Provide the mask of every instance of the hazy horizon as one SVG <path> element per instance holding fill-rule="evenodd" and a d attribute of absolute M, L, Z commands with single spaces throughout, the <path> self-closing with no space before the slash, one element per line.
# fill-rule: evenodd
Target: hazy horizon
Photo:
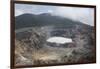
<path fill-rule="evenodd" d="M 94 8 L 89 8 L 75 7 L 60 6 L 43 5 L 34 5 L 30 4 L 32 5 L 28 4 L 15 4 L 15 16 L 17 16 L 28 13 L 31 14 L 36 14 L 36 15 L 44 13 L 50 13 L 50 14 L 55 16 L 59 16 L 72 19 L 72 20 L 79 21 L 86 24 L 93 26 L 94 26 Z"/>

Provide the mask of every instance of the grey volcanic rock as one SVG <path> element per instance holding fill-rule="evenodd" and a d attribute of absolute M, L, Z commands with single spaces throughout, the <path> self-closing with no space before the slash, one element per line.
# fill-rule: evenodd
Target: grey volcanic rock
<path fill-rule="evenodd" d="M 15 35 L 16 33 L 15 44 L 15 65 L 40 65 L 64 63 L 68 64 L 71 63 L 82 63 L 95 62 L 95 45 L 94 41 L 95 41 L 94 35 L 94 31 L 92 26 L 86 25 L 79 22 L 74 21 L 60 17 L 56 16 L 52 16 L 48 14 L 35 15 L 31 14 L 23 14 L 23 15 L 16 17 L 16 28 Z M 61 46 L 57 46 L 57 44 L 50 43 L 46 42 L 47 39 L 54 36 L 58 36 L 67 38 L 71 38 L 73 42 L 72 44 L 62 44 Z"/>

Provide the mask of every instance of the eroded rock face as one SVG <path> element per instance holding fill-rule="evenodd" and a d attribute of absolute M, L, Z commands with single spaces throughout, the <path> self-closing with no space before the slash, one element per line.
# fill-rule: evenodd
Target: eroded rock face
<path fill-rule="evenodd" d="M 15 52 L 16 58 L 15 56 L 16 59 L 15 64 L 18 65 L 23 65 L 27 64 L 25 65 L 29 64 L 27 65 L 33 64 L 33 57 L 32 59 L 33 55 L 32 56 L 33 52 L 37 51 L 38 49 L 42 48 L 45 41 L 45 37 L 44 33 L 41 33 L 40 29 L 38 32 L 38 29 L 34 31 L 34 29 L 30 29 L 25 31 L 17 33 L 16 32 L 15 46 Z"/>
<path fill-rule="evenodd" d="M 56 28 L 51 28 L 48 26 L 46 27 L 39 27 L 28 29 L 18 32 L 16 32 L 15 47 L 15 63 L 16 67 L 18 65 L 43 65 L 48 64 L 65 63 L 72 63 L 89 62 L 94 62 L 95 57 L 95 53 L 94 51 L 95 47 L 93 43 L 92 43 L 94 39 L 92 35 L 90 34 L 94 32 L 90 32 L 86 30 L 87 31 L 85 31 L 81 29 L 82 30 L 78 29 L 80 30 L 74 28 L 74 30 L 72 29 L 66 29 L 64 32 L 66 33 L 62 33 L 57 30 L 56 32 L 58 33 L 54 34 L 53 32 L 53 36 L 51 32 L 56 30 L 54 29 Z M 58 37 L 58 34 L 62 36 L 68 38 L 66 37 L 72 38 L 73 44 L 67 44 L 59 46 L 59 48 L 56 44 L 52 44 L 55 46 L 51 46 L 53 45 L 47 43 L 46 40 L 50 37 L 55 36 L 57 34 Z"/>
<path fill-rule="evenodd" d="M 93 27 L 77 21 L 74 21 L 68 18 L 64 18 L 59 16 L 53 16 L 47 13 L 43 13 L 45 14 L 34 15 L 36 14 L 23 14 L 19 16 L 16 16 L 15 21 L 15 32 L 16 36 L 15 41 L 15 64 L 16 66 L 21 65 L 47 65 L 51 64 L 66 63 L 66 64 L 73 63 L 82 63 L 95 62 L 95 39 Z M 71 38 L 73 43 L 67 43 L 63 44 L 55 43 L 47 43 L 49 42 L 45 41 L 51 37 L 56 37 L 54 36 L 58 37 Z"/>

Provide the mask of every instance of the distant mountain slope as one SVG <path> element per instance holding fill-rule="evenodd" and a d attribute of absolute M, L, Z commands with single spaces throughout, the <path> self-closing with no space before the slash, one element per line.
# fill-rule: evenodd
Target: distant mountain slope
<path fill-rule="evenodd" d="M 80 22 L 74 21 L 70 19 L 61 17 L 59 16 L 54 16 L 48 13 L 44 13 L 42 14 L 37 15 L 33 14 L 23 14 L 19 16 L 16 16 L 15 19 L 15 25 L 16 29 L 18 29 L 28 27 L 41 26 L 48 26 L 52 25 L 58 27 L 56 26 L 61 27 L 72 28 L 73 26 L 78 25 L 87 27 L 91 27 L 91 26 L 84 24 Z"/>

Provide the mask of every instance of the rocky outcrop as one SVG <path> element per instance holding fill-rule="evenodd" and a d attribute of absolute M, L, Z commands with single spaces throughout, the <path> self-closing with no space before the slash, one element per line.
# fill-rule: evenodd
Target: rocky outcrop
<path fill-rule="evenodd" d="M 63 63 L 69 64 L 72 63 L 84 63 L 95 62 L 95 39 L 93 27 L 88 25 L 82 24 L 82 23 L 63 18 L 55 16 L 45 15 L 37 15 L 39 16 L 33 15 L 35 16 L 31 15 L 31 16 L 27 14 L 27 16 L 26 14 L 23 20 L 23 16 L 19 17 L 16 22 L 17 22 L 16 25 L 17 27 L 16 28 L 15 49 L 15 64 L 16 66 L 21 65 L 45 65 Z M 56 46 L 59 44 L 53 44 L 46 42 L 47 39 L 54 36 L 58 36 L 67 38 L 71 38 L 73 42 L 72 44 L 67 44 Z M 29 21 L 23 22 L 21 22 L 24 20 L 31 20 L 29 24 L 27 22 Z M 26 16 L 29 17 L 33 17 L 28 19 L 25 18 Z M 51 20 L 52 21 L 48 22 L 49 19 L 47 18 L 51 18 Z M 22 20 L 22 21 L 18 20 L 21 18 Z M 35 20 L 33 19 L 32 21 L 32 18 L 35 18 Z M 44 17 L 40 19 L 40 17 Z M 24 23 L 25 22 L 25 25 L 23 25 Z M 49 23 L 52 22 L 51 24 Z M 20 27 L 17 26 L 19 26 L 20 24 Z M 39 22 L 39 18 L 40 20 Z M 22 30 L 21 28 L 22 26 Z M 35 25 L 32 25 L 33 24 Z M 29 27 L 30 26 L 32 27 Z"/>

